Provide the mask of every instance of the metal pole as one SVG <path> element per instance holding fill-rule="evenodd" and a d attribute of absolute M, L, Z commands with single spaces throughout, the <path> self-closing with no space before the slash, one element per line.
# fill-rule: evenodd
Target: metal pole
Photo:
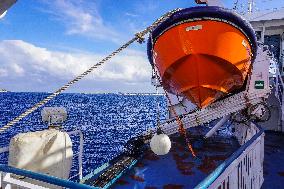
<path fill-rule="evenodd" d="M 81 181 L 83 177 L 82 170 L 82 163 L 83 149 L 83 145 L 84 141 L 83 137 L 83 133 L 80 131 L 80 139 L 79 154 L 79 158 L 78 156 L 79 160 L 79 177 L 80 181 Z"/>
<path fill-rule="evenodd" d="M 69 135 L 74 135 L 79 133 L 80 140 L 79 145 L 79 153 L 78 158 L 79 168 L 78 173 L 80 182 L 83 178 L 83 174 L 82 167 L 83 163 L 82 161 L 83 153 L 83 149 L 84 139 L 83 134 L 81 130 L 76 130 L 74 131 L 68 132 Z"/>
<path fill-rule="evenodd" d="M 253 12 L 254 2 L 254 0 L 249 0 L 248 3 L 249 8 L 248 6 L 248 12 L 251 13 Z"/>
<path fill-rule="evenodd" d="M 283 129 L 284 125 L 283 126 L 284 122 L 284 106 L 283 101 L 284 103 L 284 96 L 282 92 L 282 97 L 281 101 L 282 99 L 281 110 L 282 116 L 281 117 L 281 121 L 282 129 L 280 130 L 284 131 L 284 127 Z"/>
<path fill-rule="evenodd" d="M 12 174 L 8 173 L 4 173 L 3 176 L 3 182 L 5 182 L 4 187 L 6 189 L 12 189 L 12 186 L 10 181 L 9 181 L 11 177 L 9 176 Z"/>
<path fill-rule="evenodd" d="M 282 78 L 281 74 L 279 70 L 279 67 L 277 67 L 277 77 L 280 81 L 280 85 L 282 90 L 280 94 L 282 96 L 278 99 L 281 101 L 281 123 L 280 123 L 282 127 L 281 130 L 282 131 L 283 131 L 284 111 L 284 87 Z M 277 95 L 280 96 L 278 95 L 279 91 L 278 86 L 277 84 L 277 88 L 278 92 Z M 278 77 L 279 75 L 279 79 Z"/>
<path fill-rule="evenodd" d="M 264 45 L 265 35 L 265 29 L 266 29 L 264 25 L 264 23 L 262 27 L 261 37 L 261 41 Z"/>
<path fill-rule="evenodd" d="M 210 137 L 222 126 L 230 119 L 230 115 L 226 115 L 228 116 L 224 116 L 211 130 L 206 134 L 204 138 L 205 138 L 205 139 Z"/>
<path fill-rule="evenodd" d="M 279 74 L 278 65 L 275 66 L 277 66 L 276 69 L 276 73 L 275 88 L 275 95 L 281 104 L 281 99 L 279 99 Z"/>

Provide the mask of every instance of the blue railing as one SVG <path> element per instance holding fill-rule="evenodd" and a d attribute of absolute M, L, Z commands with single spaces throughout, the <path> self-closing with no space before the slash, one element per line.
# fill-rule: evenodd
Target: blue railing
<path fill-rule="evenodd" d="M 248 141 L 243 145 L 226 160 L 220 165 L 208 176 L 200 183 L 194 188 L 196 189 L 206 189 L 222 174 L 232 163 L 234 161 L 251 145 L 254 141 L 264 133 L 264 130 L 259 126 L 255 124 L 259 130 L 260 131 L 256 134 Z"/>
<path fill-rule="evenodd" d="M 26 177 L 40 181 L 50 184 L 67 188 L 78 189 L 100 189 L 100 188 L 78 183 L 71 181 L 62 179 L 48 175 L 40 173 L 38 173 L 26 170 L 20 169 L 6 165 L 0 164 L 0 172 L 10 173 L 25 177 Z"/>

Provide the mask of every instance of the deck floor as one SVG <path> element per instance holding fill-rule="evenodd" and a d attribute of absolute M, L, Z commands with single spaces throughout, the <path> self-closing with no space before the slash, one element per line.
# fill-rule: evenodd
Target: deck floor
<path fill-rule="evenodd" d="M 269 131 L 265 133 L 265 140 L 264 144 L 265 144 L 264 166 L 264 182 L 262 188 L 263 189 L 277 189 L 284 188 L 284 133 Z"/>
<path fill-rule="evenodd" d="M 221 136 L 217 136 L 210 139 L 205 142 L 194 142 L 195 150 L 198 158 L 193 158 L 186 146 L 183 139 L 177 135 L 171 137 L 172 147 L 169 154 L 162 156 L 157 156 L 150 150 L 146 151 L 144 157 L 138 162 L 134 168 L 117 181 L 113 188 L 118 189 L 122 188 L 124 189 L 129 188 L 134 189 L 161 189 L 159 188 L 168 189 L 193 188 L 226 159 L 236 150 L 240 147 L 234 138 Z M 201 136 L 196 136 L 194 137 L 198 138 Z M 192 138 L 193 141 L 197 139 Z"/>

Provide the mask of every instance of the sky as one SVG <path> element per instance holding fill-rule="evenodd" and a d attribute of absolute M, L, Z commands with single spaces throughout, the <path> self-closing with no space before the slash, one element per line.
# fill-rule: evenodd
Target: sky
<path fill-rule="evenodd" d="M 135 33 L 142 30 L 167 11 L 177 8 L 195 7 L 194 0 L 20 0 L 9 10 L 4 18 L 0 19 L 0 89 L 19 92 L 50 92 L 54 91 L 84 71 L 125 42 L 133 37 Z M 146 44 L 135 43 L 88 76 L 71 87 L 67 92 L 105 93 L 112 92 L 154 92 L 155 88 L 151 84 L 151 68 L 146 55 Z M 271 8 L 284 6 L 284 0 L 257 0 L 255 10 Z M 232 8 L 235 1 L 223 0 L 225 7 Z M 239 9 L 245 9 L 246 3 L 242 4 L 243 0 L 239 0 Z"/>

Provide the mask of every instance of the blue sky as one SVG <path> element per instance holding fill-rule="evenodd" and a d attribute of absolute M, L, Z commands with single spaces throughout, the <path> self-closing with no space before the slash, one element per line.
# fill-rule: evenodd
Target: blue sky
<path fill-rule="evenodd" d="M 53 91 L 83 71 L 124 42 L 132 37 L 134 33 L 143 29 L 164 13 L 175 8 L 186 8 L 194 5 L 193 0 L 72 0 L 20 0 L 10 9 L 5 17 L 0 20 L 0 87 L 13 91 Z M 71 88 L 68 92 L 153 92 L 155 88 L 150 85 L 151 69 L 147 60 L 145 44 L 141 45 L 135 44 L 120 55 Z M 284 6 L 284 0 L 257 0 L 257 9 L 263 9 Z M 233 0 L 224 0 L 225 7 L 233 7 Z"/>

